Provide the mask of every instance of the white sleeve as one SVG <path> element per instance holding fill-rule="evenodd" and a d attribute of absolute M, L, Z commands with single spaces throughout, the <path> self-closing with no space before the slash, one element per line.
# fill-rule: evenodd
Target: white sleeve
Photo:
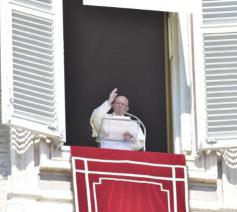
<path fill-rule="evenodd" d="M 104 103 L 94 110 L 92 114 L 90 119 L 90 123 L 92 127 L 92 137 L 98 137 L 98 135 L 103 118 L 109 111 L 111 109 L 111 105 L 106 101 Z"/>

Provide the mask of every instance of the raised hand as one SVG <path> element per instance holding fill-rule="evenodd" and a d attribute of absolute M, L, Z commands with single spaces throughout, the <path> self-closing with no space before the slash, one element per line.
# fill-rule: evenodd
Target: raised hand
<path fill-rule="evenodd" d="M 117 93 L 117 88 L 114 88 L 116 89 L 112 89 L 114 90 L 110 93 L 108 101 L 109 104 L 112 104 L 118 94 Z"/>

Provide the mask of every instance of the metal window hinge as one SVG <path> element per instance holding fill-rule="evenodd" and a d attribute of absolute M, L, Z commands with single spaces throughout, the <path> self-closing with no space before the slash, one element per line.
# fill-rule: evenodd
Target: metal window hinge
<path fill-rule="evenodd" d="M 48 125 L 48 129 L 52 130 L 56 130 L 57 129 L 57 125 L 54 123 L 49 123 Z"/>
<path fill-rule="evenodd" d="M 12 104 L 13 106 L 14 102 L 14 97 L 11 97 L 10 100 L 10 104 Z"/>
<path fill-rule="evenodd" d="M 217 143 L 217 139 L 214 137 L 210 137 L 206 139 L 206 143 L 212 145 Z"/>

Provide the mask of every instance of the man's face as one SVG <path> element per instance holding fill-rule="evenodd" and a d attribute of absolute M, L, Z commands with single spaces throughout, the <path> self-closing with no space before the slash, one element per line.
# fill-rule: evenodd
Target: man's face
<path fill-rule="evenodd" d="M 129 102 L 128 104 L 128 99 L 126 97 L 122 96 L 120 96 L 116 97 L 116 98 L 112 106 L 113 106 L 114 114 L 120 116 L 124 115 L 128 110 L 129 108 L 128 106 Z"/>

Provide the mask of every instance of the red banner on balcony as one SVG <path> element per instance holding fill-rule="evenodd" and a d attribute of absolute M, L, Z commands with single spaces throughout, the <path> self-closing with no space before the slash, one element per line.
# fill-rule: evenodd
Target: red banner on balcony
<path fill-rule="evenodd" d="M 183 212 L 188 211 L 187 200 L 187 176 L 186 172 L 185 159 L 183 155 L 148 152 L 141 152 L 121 150 L 102 149 L 83 147 L 71 147 L 73 171 L 75 202 L 77 212 L 159 212 Z"/>

